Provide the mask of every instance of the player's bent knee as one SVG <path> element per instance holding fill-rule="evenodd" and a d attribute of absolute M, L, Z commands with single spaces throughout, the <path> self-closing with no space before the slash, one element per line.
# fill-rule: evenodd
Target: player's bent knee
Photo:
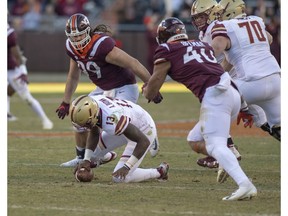
<path fill-rule="evenodd" d="M 220 146 L 220 148 L 224 147 L 227 148 L 227 138 L 225 137 L 210 137 L 206 139 L 206 149 L 208 154 L 212 156 L 213 156 L 213 152 L 215 148 L 219 148 Z"/>
<path fill-rule="evenodd" d="M 199 153 L 201 153 L 201 149 L 200 142 L 192 141 L 188 141 L 188 144 L 194 152 Z"/>

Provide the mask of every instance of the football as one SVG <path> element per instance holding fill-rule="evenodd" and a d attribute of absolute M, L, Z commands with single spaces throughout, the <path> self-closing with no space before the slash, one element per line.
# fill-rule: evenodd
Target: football
<path fill-rule="evenodd" d="M 93 180 L 94 176 L 93 170 L 91 168 L 89 172 L 87 169 L 83 168 L 80 169 L 78 169 L 75 174 L 75 179 L 79 182 L 91 182 Z"/>

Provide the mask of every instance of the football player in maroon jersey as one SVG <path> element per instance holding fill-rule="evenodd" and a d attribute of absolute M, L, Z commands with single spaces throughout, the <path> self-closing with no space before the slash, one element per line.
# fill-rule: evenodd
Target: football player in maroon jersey
<path fill-rule="evenodd" d="M 241 105 L 241 97 L 239 92 L 228 73 L 224 71 L 220 64 L 216 60 L 212 47 L 207 43 L 196 40 L 189 40 L 183 22 L 173 16 L 162 21 L 159 25 L 157 31 L 157 40 L 159 45 L 155 52 L 154 59 L 154 67 L 152 76 L 143 88 L 143 94 L 149 100 L 153 99 L 157 94 L 161 87 L 167 75 L 168 75 L 174 80 L 186 86 L 199 100 L 201 104 L 199 120 L 195 127 L 189 133 L 187 140 L 189 141 L 194 132 L 201 133 L 197 136 L 201 136 L 205 145 L 207 153 L 215 158 L 237 184 L 239 188 L 232 194 L 223 198 L 223 200 L 235 200 L 250 199 L 257 194 L 257 189 L 245 174 L 235 156 L 227 147 L 227 139 L 229 135 L 231 121 L 237 118 Z M 201 130 L 193 130 L 198 127 Z"/>
<path fill-rule="evenodd" d="M 26 102 L 36 114 L 39 118 L 41 120 L 43 129 L 48 130 L 53 129 L 53 124 L 51 120 L 47 116 L 38 100 L 35 99 L 31 94 L 28 87 L 27 69 L 25 64 L 26 62 L 25 58 L 22 53 L 18 44 L 17 37 L 16 33 L 14 29 L 8 25 L 7 28 L 7 34 L 8 46 L 7 50 L 8 54 L 8 64 L 7 62 L 8 69 L 8 73 L 7 77 L 8 79 L 7 94 L 8 92 L 7 101 L 7 117 L 9 121 L 18 119 L 10 113 L 10 97 L 16 92 L 22 100 Z"/>
<path fill-rule="evenodd" d="M 84 15 L 79 13 L 73 15 L 67 20 L 65 33 L 67 37 L 66 44 L 66 49 L 67 53 L 70 58 L 70 66 L 67 78 L 65 91 L 62 103 L 56 111 L 59 118 L 64 119 L 65 116 L 69 114 L 69 109 L 72 96 L 77 87 L 81 73 L 86 74 L 93 83 L 97 86 L 95 90 L 90 93 L 90 95 L 104 94 L 113 98 L 126 99 L 136 103 L 139 96 L 138 86 L 136 82 L 136 74 L 143 82 L 147 82 L 151 75 L 145 67 L 137 60 L 116 46 L 115 40 L 111 36 L 111 31 L 103 25 L 98 26 L 92 31 L 88 18 Z M 60 165 L 66 167 L 73 167 L 83 160 L 88 131 L 84 128 L 75 128 L 76 148 L 76 158 Z M 104 157 L 103 162 L 112 161 L 116 156 L 114 152 L 110 152 Z M 155 144 L 150 150 L 151 155 L 155 156 L 159 150 L 156 148 L 159 144 L 156 138 Z M 163 97 L 159 94 L 152 100 L 156 103 L 160 103 Z"/>

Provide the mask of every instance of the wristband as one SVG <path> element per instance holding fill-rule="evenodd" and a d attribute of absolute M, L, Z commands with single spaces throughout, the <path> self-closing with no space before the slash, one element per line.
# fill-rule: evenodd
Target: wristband
<path fill-rule="evenodd" d="M 85 155 L 83 160 L 87 160 L 91 162 L 91 158 L 93 155 L 94 151 L 93 151 L 89 149 L 85 149 Z"/>
<path fill-rule="evenodd" d="M 22 64 L 19 66 L 20 71 L 24 74 L 27 75 L 28 73 L 26 65 Z"/>
<path fill-rule="evenodd" d="M 241 104 L 241 106 L 240 110 L 243 111 L 248 111 L 248 106 L 246 102 L 247 101 L 243 101 Z"/>
<path fill-rule="evenodd" d="M 122 165 L 127 169 L 130 170 L 130 169 L 126 164 Z"/>
<path fill-rule="evenodd" d="M 129 168 L 130 169 L 138 162 L 138 158 L 137 158 L 133 155 L 130 156 L 130 157 L 124 165 L 124 166 Z"/>

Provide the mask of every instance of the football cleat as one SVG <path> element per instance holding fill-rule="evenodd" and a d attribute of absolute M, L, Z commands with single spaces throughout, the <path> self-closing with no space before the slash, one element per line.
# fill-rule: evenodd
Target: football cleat
<path fill-rule="evenodd" d="M 79 163 L 83 161 L 83 159 L 82 159 L 77 156 L 75 156 L 77 157 L 67 162 L 61 164 L 60 166 L 63 167 L 74 167 L 78 165 Z"/>
<path fill-rule="evenodd" d="M 207 167 L 212 169 L 213 168 L 218 168 L 219 166 L 219 164 L 217 160 L 211 156 L 206 156 L 208 157 L 198 159 L 197 162 L 198 165 L 203 167 Z M 235 145 L 230 145 L 229 148 L 236 157 L 239 162 L 241 159 L 241 155 L 238 150 L 238 147 Z"/>
<path fill-rule="evenodd" d="M 158 180 L 163 181 L 167 180 L 168 178 L 169 164 L 165 162 L 162 162 L 159 166 L 158 168 L 157 166 L 157 170 L 160 174 L 160 178 L 159 176 Z"/>
<path fill-rule="evenodd" d="M 19 119 L 17 117 L 10 113 L 7 113 L 7 120 L 10 121 L 16 121 Z"/>
<path fill-rule="evenodd" d="M 257 191 L 256 187 L 252 184 L 248 187 L 239 187 L 239 189 L 234 192 L 229 196 L 224 197 L 222 200 L 227 201 L 245 200 L 249 200 L 256 196 L 257 196 Z"/>
<path fill-rule="evenodd" d="M 151 146 L 149 150 L 150 151 L 150 155 L 153 157 L 154 157 L 158 154 L 159 150 L 159 143 L 157 137 L 156 137 Z"/>
<path fill-rule="evenodd" d="M 214 158 L 210 156 L 206 156 L 208 157 L 198 159 L 197 162 L 198 165 L 203 167 L 207 167 L 212 169 L 213 168 L 218 168 L 219 166 L 219 165 L 218 161 Z"/>
<path fill-rule="evenodd" d="M 116 159 L 117 157 L 117 153 L 112 151 L 107 153 L 104 156 L 104 157 L 97 161 L 91 161 L 91 165 L 90 166 L 91 168 L 95 168 L 107 163 L 108 163 Z"/>

